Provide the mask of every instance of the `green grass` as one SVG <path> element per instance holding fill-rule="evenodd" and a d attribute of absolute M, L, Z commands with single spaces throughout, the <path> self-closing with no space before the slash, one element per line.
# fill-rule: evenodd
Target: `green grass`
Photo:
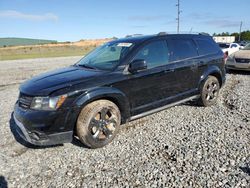
<path fill-rule="evenodd" d="M 25 59 L 36 58 L 55 57 L 74 56 L 83 56 L 96 47 L 97 46 L 89 46 L 83 47 L 75 46 L 71 45 L 73 46 L 40 46 L 42 47 L 36 46 L 31 47 L 13 48 L 0 48 L 0 60 L 8 60 Z"/>
<path fill-rule="evenodd" d="M 0 47 L 17 46 L 31 45 L 46 44 L 57 43 L 57 41 L 55 40 L 49 40 L 37 39 L 21 38 L 0 38 Z"/>

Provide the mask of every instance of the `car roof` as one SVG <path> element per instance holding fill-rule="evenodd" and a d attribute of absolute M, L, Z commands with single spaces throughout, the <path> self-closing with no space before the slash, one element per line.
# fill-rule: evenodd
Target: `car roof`
<path fill-rule="evenodd" d="M 144 35 L 140 36 L 135 36 L 123 38 L 121 38 L 113 41 L 116 42 L 125 42 L 136 43 L 140 43 L 153 38 L 157 36 L 155 35 Z"/>
<path fill-rule="evenodd" d="M 172 37 L 185 38 L 201 38 L 206 37 L 211 38 L 211 36 L 200 34 L 157 34 L 153 35 L 146 35 L 134 36 L 123 38 L 118 39 L 111 42 L 119 42 L 123 43 L 121 42 L 137 43 L 141 43 L 148 40 L 160 38 Z"/>

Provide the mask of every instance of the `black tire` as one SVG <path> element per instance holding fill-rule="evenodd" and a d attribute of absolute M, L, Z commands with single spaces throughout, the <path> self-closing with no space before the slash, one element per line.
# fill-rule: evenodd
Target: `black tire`
<path fill-rule="evenodd" d="M 206 107 L 211 106 L 216 104 L 219 94 L 220 88 L 220 84 L 218 80 L 215 76 L 208 76 L 206 80 L 201 84 L 200 91 L 200 98 L 198 102 L 199 104 Z"/>
<path fill-rule="evenodd" d="M 226 73 L 231 74 L 233 71 L 230 69 L 226 67 Z"/>
<path fill-rule="evenodd" d="M 119 131 L 121 121 L 121 117 L 119 109 L 114 103 L 108 100 L 97 100 L 86 105 L 81 111 L 78 117 L 77 122 L 76 129 L 77 135 L 82 143 L 91 148 L 99 148 L 104 146 L 111 142 Z"/>

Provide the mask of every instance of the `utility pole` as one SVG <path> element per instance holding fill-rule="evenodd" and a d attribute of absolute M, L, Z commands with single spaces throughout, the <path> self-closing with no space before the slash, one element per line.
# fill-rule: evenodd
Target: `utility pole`
<path fill-rule="evenodd" d="M 181 14 L 180 7 L 180 0 L 178 0 L 176 5 L 177 7 L 177 20 L 176 18 L 177 22 L 177 32 L 179 35 L 180 27 L 180 12 Z"/>
<path fill-rule="evenodd" d="M 240 26 L 239 39 L 239 43 L 241 40 L 241 32 L 242 26 L 242 22 L 241 20 Z"/>

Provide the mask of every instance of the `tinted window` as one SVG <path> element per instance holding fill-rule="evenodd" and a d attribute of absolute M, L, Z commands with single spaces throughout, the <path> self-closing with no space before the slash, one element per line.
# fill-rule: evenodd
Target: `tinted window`
<path fill-rule="evenodd" d="M 219 47 L 223 49 L 225 48 L 229 48 L 230 45 L 225 43 L 218 43 Z"/>
<path fill-rule="evenodd" d="M 180 60 L 197 56 L 197 51 L 196 47 L 194 43 L 191 39 L 173 39 L 169 41 L 170 46 L 171 44 L 171 49 L 172 59 L 173 61 Z"/>
<path fill-rule="evenodd" d="M 244 50 L 250 50 L 250 43 L 246 45 L 243 49 Z"/>
<path fill-rule="evenodd" d="M 169 60 L 167 43 L 164 41 L 154 41 L 156 42 L 152 42 L 143 47 L 137 54 L 134 59 L 142 59 L 146 61 L 147 63 L 148 68 L 150 68 L 160 66 L 165 64 L 168 63 Z"/>
<path fill-rule="evenodd" d="M 238 47 L 237 44 L 233 44 L 232 43 L 231 48 L 237 48 Z"/>
<path fill-rule="evenodd" d="M 198 51 L 199 55 L 204 55 L 216 53 L 218 52 L 218 48 L 215 44 L 208 40 L 202 39 L 196 39 L 196 42 L 198 46 Z"/>

